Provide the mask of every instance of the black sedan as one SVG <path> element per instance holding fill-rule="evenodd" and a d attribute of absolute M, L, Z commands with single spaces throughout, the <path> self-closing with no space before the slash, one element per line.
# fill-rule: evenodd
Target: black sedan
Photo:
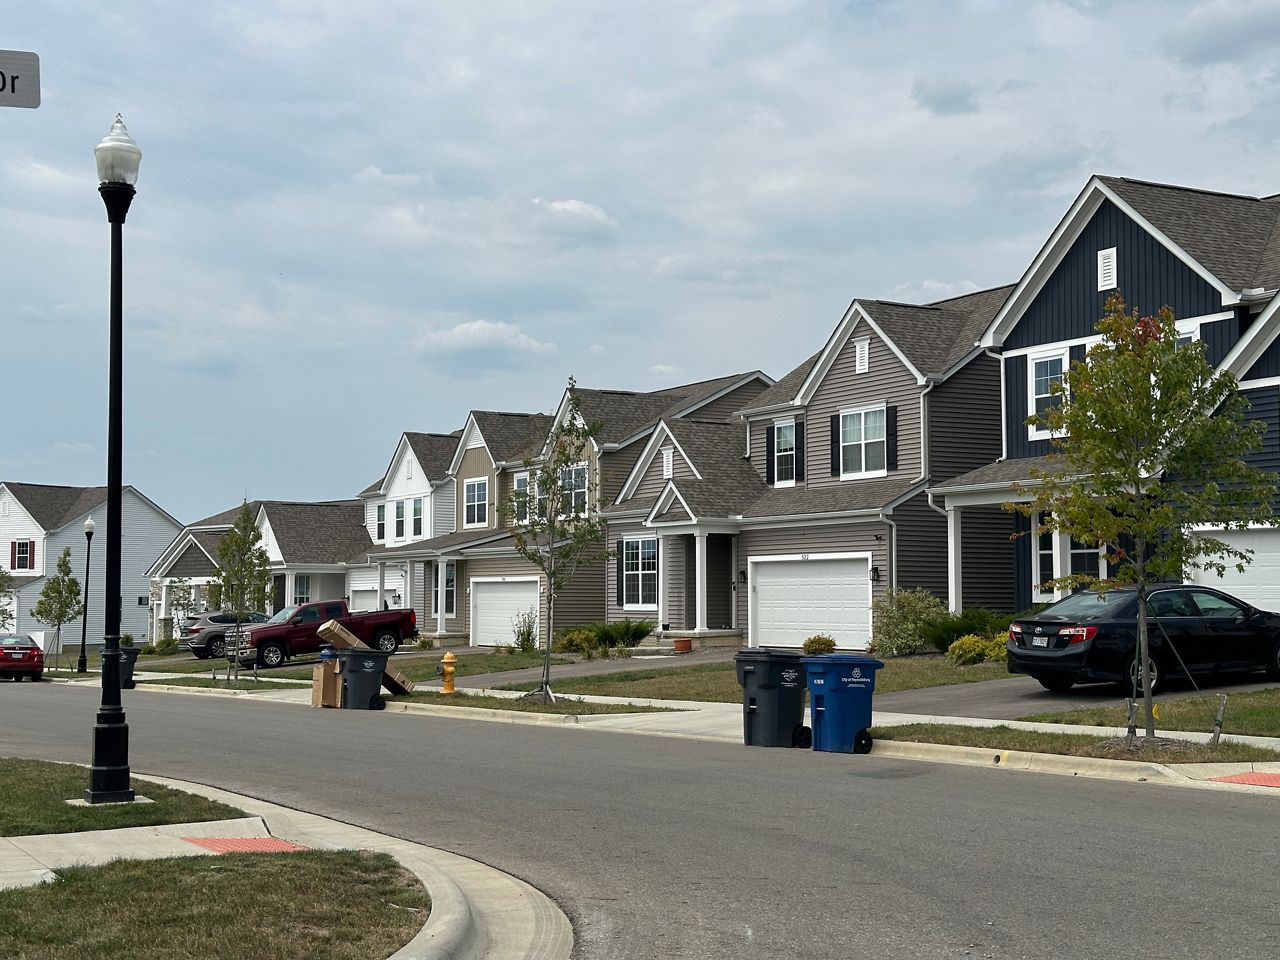
<path fill-rule="evenodd" d="M 1129 586 L 1102 593 L 1087 591 L 1057 601 L 1031 617 L 1018 619 L 1011 625 L 1007 645 L 1009 672 L 1030 675 L 1049 691 L 1064 692 L 1076 683 L 1115 682 L 1128 693 L 1142 693 L 1137 667 L 1137 589 Z M 1280 680 L 1280 614 L 1259 610 L 1219 590 L 1198 586 L 1171 585 L 1151 588 L 1148 593 L 1148 634 L 1152 690 L 1159 689 L 1168 676 L 1263 669 Z"/>

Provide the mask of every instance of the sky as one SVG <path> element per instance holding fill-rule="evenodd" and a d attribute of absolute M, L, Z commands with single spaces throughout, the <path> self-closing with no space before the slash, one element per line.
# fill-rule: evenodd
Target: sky
<path fill-rule="evenodd" d="M 569 375 L 585 386 L 645 390 L 759 368 L 777 379 L 821 347 L 854 297 L 924 302 L 1017 280 L 1094 172 L 1255 195 L 1280 193 L 1280 2 L 665 2 L 630 4 L 300 0 L 176 4 L 162 0 L 34 0 L 5 11 L 0 47 L 40 55 L 42 104 L 36 110 L 0 109 L 0 370 L 6 385 L 0 479 L 83 486 L 105 483 L 109 233 L 91 154 L 119 111 L 143 152 L 137 194 L 124 229 L 124 478 L 184 523 L 251 499 L 319 500 L 352 497 L 383 474 L 402 431 L 455 431 L 471 409 L 553 412 Z"/>

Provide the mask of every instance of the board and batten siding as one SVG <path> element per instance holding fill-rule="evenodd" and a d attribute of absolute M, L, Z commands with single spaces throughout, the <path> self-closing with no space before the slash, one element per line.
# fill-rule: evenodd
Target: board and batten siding
<path fill-rule="evenodd" d="M 962 604 L 964 608 L 981 607 L 1003 612 L 1014 612 L 1015 594 L 1010 588 L 1015 578 L 1014 552 L 1016 542 L 1026 547 L 1026 540 L 1010 541 L 1015 528 L 1013 515 L 998 506 L 965 507 L 960 511 L 961 533 Z"/>
<path fill-rule="evenodd" d="M 898 582 L 888 585 L 901 589 L 926 589 L 945 603 L 948 595 L 947 527 L 946 517 L 929 506 L 926 495 L 922 493 L 893 509 L 892 518 L 896 527 L 897 572 Z M 891 578 L 889 570 L 881 569 L 882 582 Z"/>
<path fill-rule="evenodd" d="M 722 421 L 736 418 L 737 412 L 750 406 L 752 401 L 768 387 L 761 379 L 754 379 L 742 386 L 698 408 L 689 414 L 689 419 Z"/>
<path fill-rule="evenodd" d="M 919 388 L 914 377 L 884 342 L 861 319 L 854 327 L 830 369 L 817 387 L 806 409 L 806 484 L 814 487 L 841 483 L 841 478 L 831 474 L 831 455 L 830 418 L 845 410 L 881 404 L 897 408 L 897 471 L 889 471 L 888 478 L 916 477 L 921 473 Z M 854 341 L 869 337 L 868 370 L 861 374 L 855 373 Z"/>
<path fill-rule="evenodd" d="M 461 458 L 459 468 L 456 474 L 456 496 L 455 529 L 461 532 L 464 528 L 465 506 L 465 484 L 467 480 L 483 477 L 488 478 L 488 528 L 494 528 L 496 524 L 497 486 L 494 466 L 486 447 L 476 447 L 467 450 Z M 477 526 L 469 529 L 483 529 Z"/>
<path fill-rule="evenodd" d="M 1261 421 L 1265 426 L 1260 449 L 1245 458 L 1247 463 L 1274 474 L 1280 473 L 1280 388 L 1273 386 L 1240 391 L 1249 404 L 1248 419 Z M 1273 498 L 1273 511 L 1280 512 L 1280 491 Z"/>
<path fill-rule="evenodd" d="M 1137 308 L 1141 314 L 1155 314 L 1164 304 L 1171 307 L 1177 319 L 1209 315 L 1223 311 L 1221 294 L 1199 276 L 1111 202 L 1105 199 L 1003 343 L 1007 350 L 1094 336 L 1107 299 L 1117 290 L 1097 291 L 1097 252 L 1116 247 L 1117 289 L 1123 292 L 1128 309 Z"/>
<path fill-rule="evenodd" d="M 763 527 L 743 529 L 738 536 L 738 567 L 746 570 L 752 557 L 800 554 L 846 553 L 850 552 L 871 554 L 871 566 L 877 566 L 881 572 L 880 580 L 872 584 L 873 596 L 880 596 L 888 586 L 891 557 L 891 529 L 882 521 L 860 523 L 838 524 L 817 524 L 781 527 Z M 748 589 L 739 589 L 737 593 L 738 614 L 737 625 L 748 637 L 750 596 Z"/>
<path fill-rule="evenodd" d="M 951 377 L 925 394 L 928 446 L 927 450 L 929 479 L 934 485 L 999 459 L 1002 452 L 1000 429 L 1000 359 L 980 354 Z"/>

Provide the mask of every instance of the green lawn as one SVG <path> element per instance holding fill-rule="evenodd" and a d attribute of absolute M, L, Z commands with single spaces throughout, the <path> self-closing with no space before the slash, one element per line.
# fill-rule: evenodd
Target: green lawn
<path fill-rule="evenodd" d="M 1110 738 L 1073 734 L 1047 733 L 1003 727 L 977 727 L 923 724 L 877 727 L 871 731 L 873 739 L 906 741 L 1085 757 L 1139 760 L 1162 763 L 1175 763 L 1280 761 L 1280 752 L 1234 743 L 1220 743 L 1216 749 L 1204 744 L 1181 744 L 1175 747 L 1156 746 L 1136 752 L 1127 750 L 1122 746 L 1103 745 Z"/>
<path fill-rule="evenodd" d="M 286 689 L 306 689 L 299 684 L 277 682 L 270 679 L 255 680 L 242 671 L 241 679 L 229 683 L 222 679 L 214 680 L 206 676 L 179 676 L 157 680 L 141 681 L 142 685 L 160 684 L 159 685 L 240 690 L 245 691 L 260 691 Z M 275 676 L 275 672 L 264 676 Z"/>
<path fill-rule="evenodd" d="M 150 658 L 140 657 L 135 666 L 136 672 L 194 673 L 210 673 L 213 667 L 217 667 L 220 672 L 224 671 L 228 663 L 225 658 L 200 660 L 193 657 L 189 659 L 176 660 L 165 663 L 149 663 Z"/>
<path fill-rule="evenodd" d="M 736 678 L 736 668 L 733 662 L 665 668 L 636 670 L 597 676 L 553 678 L 553 688 L 560 692 L 650 699 L 665 699 L 741 703 L 742 692 Z M 884 668 L 876 673 L 876 693 L 885 693 L 936 686 L 1011 677 L 1004 663 L 988 663 L 958 668 L 941 656 L 886 659 Z M 537 683 L 507 685 L 502 689 L 533 690 Z"/>
<path fill-rule="evenodd" d="M 502 672 L 537 666 L 543 664 L 543 654 L 539 652 L 529 653 L 515 651 L 510 654 L 496 653 L 456 655 L 455 677 Z M 437 680 L 437 671 L 443 652 L 434 656 L 409 659 L 392 657 L 389 664 L 415 682 Z M 311 679 L 311 665 L 303 667 L 278 669 L 270 672 L 270 676 L 284 678 Z M 552 656 L 553 665 L 574 662 L 567 658 Z"/>
<path fill-rule="evenodd" d="M 624 714 L 648 712 L 670 712 L 665 708 L 619 704 L 585 702 L 569 699 L 558 700 L 555 704 L 544 704 L 539 702 L 516 699 L 471 695 L 458 693 L 446 696 L 437 692 L 426 690 L 387 698 L 391 700 L 424 703 L 453 707 L 462 710 L 479 707 L 511 711 L 568 715 Z"/>
<path fill-rule="evenodd" d="M 1255 736 L 1280 737 L 1280 689 L 1229 693 L 1223 729 L 1224 733 Z M 1218 707 L 1218 698 L 1215 694 L 1166 701 L 1156 698 L 1159 714 L 1157 729 L 1211 732 Z M 1020 719 L 1040 722 L 1122 727 L 1128 722 L 1124 707 L 1097 707 L 1031 715 Z"/>
<path fill-rule="evenodd" d="M 366 960 L 390 956 L 418 933 L 430 913 L 430 898 L 420 882 L 387 854 L 347 850 L 233 855 L 116 862 L 105 866 L 60 869 L 55 883 L 0 892 L 0 954 L 6 957 L 48 960 L 186 960 L 195 956 L 212 960 Z"/>
<path fill-rule="evenodd" d="M 105 806 L 69 806 L 64 800 L 82 798 L 90 780 L 88 768 L 75 765 L 9 758 L 0 761 L 0 836 L 71 832 L 176 823 L 230 819 L 246 816 L 242 811 L 190 794 L 146 782 L 135 782 L 134 790 L 155 803 Z"/>

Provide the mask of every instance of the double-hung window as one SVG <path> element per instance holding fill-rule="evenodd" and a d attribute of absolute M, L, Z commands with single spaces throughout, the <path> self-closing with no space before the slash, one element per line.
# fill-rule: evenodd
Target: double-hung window
<path fill-rule="evenodd" d="M 310 575 L 298 574 L 294 578 L 294 596 L 293 601 L 294 605 L 304 604 L 310 602 Z"/>
<path fill-rule="evenodd" d="M 656 537 L 624 539 L 621 561 L 623 568 L 623 605 L 625 609 L 646 608 L 656 609 L 657 599 L 658 553 Z"/>
<path fill-rule="evenodd" d="M 34 569 L 32 553 L 32 541 L 22 540 L 15 543 L 13 569 L 18 570 L 30 570 Z"/>
<path fill-rule="evenodd" d="M 1036 529 L 1034 538 L 1032 598 L 1045 598 L 1052 595 L 1053 589 L 1045 584 L 1054 578 L 1054 565 L 1055 533 L 1046 526 L 1049 519 L 1048 514 L 1042 513 L 1036 516 Z"/>
<path fill-rule="evenodd" d="M 477 478 L 465 481 L 464 488 L 464 527 L 473 527 L 484 526 L 488 524 L 487 509 L 488 503 L 487 478 Z"/>
<path fill-rule="evenodd" d="M 886 447 L 886 411 L 884 406 L 843 412 L 840 416 L 841 434 L 841 478 L 879 476 L 887 474 Z"/>
<path fill-rule="evenodd" d="M 587 489 L 588 473 L 586 464 L 573 465 L 560 470 L 561 501 L 560 508 L 561 516 L 584 516 L 587 511 Z"/>
<path fill-rule="evenodd" d="M 423 531 L 423 498 L 414 498 L 413 502 L 412 521 L 412 535 L 418 537 L 422 535 Z"/>
<path fill-rule="evenodd" d="M 1065 350 L 1049 354 L 1029 357 L 1028 398 L 1028 410 L 1031 415 L 1042 418 L 1052 408 L 1061 403 L 1062 396 L 1061 392 L 1055 392 L 1055 385 L 1063 385 L 1067 366 L 1067 353 Z M 1042 422 L 1029 427 L 1031 439 L 1046 439 L 1050 437 L 1050 431 Z"/>
<path fill-rule="evenodd" d="M 514 507 L 514 519 L 517 524 L 528 523 L 530 503 L 529 497 L 530 493 L 530 477 L 527 472 L 514 475 L 513 479 Z"/>
<path fill-rule="evenodd" d="M 794 421 L 775 423 L 774 438 L 775 486 L 793 486 L 796 478 L 796 429 Z"/>
<path fill-rule="evenodd" d="M 454 562 L 448 560 L 445 567 L 445 587 L 444 610 L 446 616 L 453 616 L 455 612 L 456 579 L 456 570 Z M 440 593 L 438 575 L 437 571 L 433 592 L 433 610 L 437 612 L 440 610 Z"/>
<path fill-rule="evenodd" d="M 375 539 L 379 542 L 385 541 L 385 504 L 378 504 L 376 507 L 376 535 Z"/>
<path fill-rule="evenodd" d="M 403 500 L 398 500 L 395 505 L 395 535 L 396 539 L 403 539 L 405 534 L 405 504 Z"/>

